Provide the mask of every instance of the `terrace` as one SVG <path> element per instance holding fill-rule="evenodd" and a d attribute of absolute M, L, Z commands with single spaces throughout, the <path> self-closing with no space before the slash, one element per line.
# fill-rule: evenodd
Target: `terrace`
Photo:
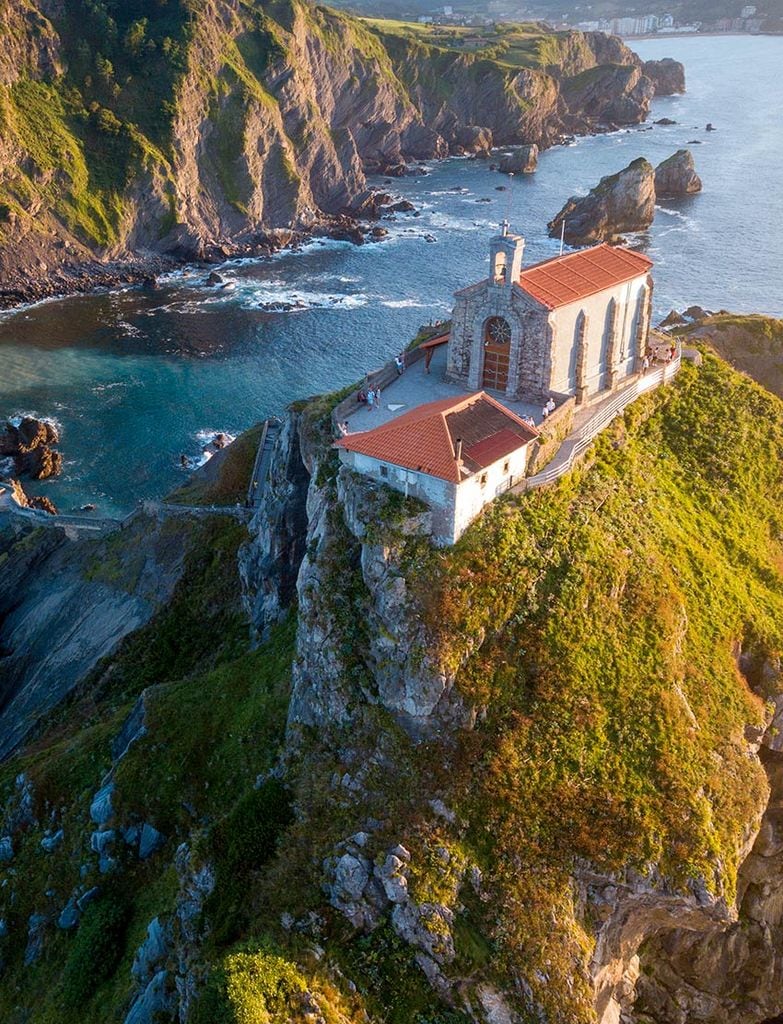
<path fill-rule="evenodd" d="M 380 407 L 369 408 L 364 404 L 357 402 L 355 393 L 335 410 L 335 422 L 348 422 L 349 432 L 366 431 L 385 423 L 419 405 L 440 399 L 460 397 L 470 393 L 459 385 L 446 381 L 446 344 L 435 348 L 428 373 L 425 360 L 417 350 L 408 353 L 410 362 L 402 375 L 390 374 L 388 369 L 368 375 L 368 387 L 376 387 L 380 381 L 381 393 Z M 510 401 L 500 394 L 492 392 L 494 398 L 520 417 L 532 416 L 537 426 L 542 420 L 542 405 L 521 401 Z"/>

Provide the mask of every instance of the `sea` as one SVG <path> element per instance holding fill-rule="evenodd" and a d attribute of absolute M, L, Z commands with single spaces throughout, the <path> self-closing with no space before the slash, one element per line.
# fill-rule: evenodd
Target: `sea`
<path fill-rule="evenodd" d="M 183 481 L 182 454 L 195 464 L 207 440 L 219 430 L 235 434 L 267 416 L 282 413 L 293 400 L 344 386 L 395 355 L 415 334 L 419 326 L 449 316 L 453 291 L 481 278 L 487 271 L 488 240 L 505 217 L 526 239 L 526 263 L 556 255 L 560 242 L 548 238 L 546 225 L 570 195 L 581 193 L 641 155 L 657 163 L 685 145 L 692 150 L 705 188 L 697 197 L 659 203 L 653 228 L 631 241 L 655 260 L 656 314 L 691 305 L 783 316 L 783 37 L 730 36 L 656 39 L 631 42 L 644 59 L 672 56 L 686 64 L 687 94 L 657 100 L 647 125 L 589 138 L 544 152 L 536 174 L 512 179 L 489 170 L 487 161 L 457 158 L 426 165 L 427 171 L 394 181 L 390 191 L 413 202 L 420 215 L 400 214 L 386 223 L 388 238 L 362 246 L 322 240 L 272 258 L 230 262 L 217 269 L 233 289 L 207 288 L 207 270 L 193 267 L 171 275 L 157 290 L 127 289 L 45 302 L 0 316 L 0 420 L 28 413 L 53 419 L 61 429 L 65 469 L 59 478 L 29 486 L 30 492 L 47 494 L 63 512 L 94 504 L 99 515 L 122 515 L 141 500 L 162 495 Z M 269 303 L 293 304 L 294 309 L 270 313 Z M 662 117 L 677 121 L 673 126 L 654 125 Z"/>

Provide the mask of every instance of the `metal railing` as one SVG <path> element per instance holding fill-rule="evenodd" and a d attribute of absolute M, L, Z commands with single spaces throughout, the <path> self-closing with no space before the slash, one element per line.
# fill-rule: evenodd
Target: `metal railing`
<path fill-rule="evenodd" d="M 676 359 L 637 378 L 633 383 L 604 404 L 570 437 L 564 441 L 551 463 L 539 473 L 528 478 L 514 490 L 519 492 L 530 489 L 535 489 L 552 483 L 569 471 L 584 453 L 596 436 L 604 430 L 618 414 L 641 395 L 662 385 L 674 377 L 680 368 L 680 356 Z"/>

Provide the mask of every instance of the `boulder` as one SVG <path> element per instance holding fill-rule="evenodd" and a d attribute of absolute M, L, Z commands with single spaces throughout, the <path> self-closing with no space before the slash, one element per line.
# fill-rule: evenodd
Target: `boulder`
<path fill-rule="evenodd" d="M 165 842 L 165 836 L 148 823 L 145 822 L 141 830 L 138 855 L 141 860 L 145 860 L 154 854 Z"/>
<path fill-rule="evenodd" d="M 57 927 L 62 930 L 72 930 L 78 923 L 80 916 L 80 911 L 76 900 L 71 898 L 61 912 L 57 920 Z"/>
<path fill-rule="evenodd" d="M 47 921 L 46 915 L 34 913 L 28 918 L 28 924 L 27 943 L 24 956 L 24 965 L 29 966 L 38 960 L 43 950 L 44 932 Z"/>
<path fill-rule="evenodd" d="M 101 890 L 99 886 L 94 886 L 86 891 L 77 901 L 77 906 L 79 911 L 83 912 L 86 906 L 87 906 L 97 898 Z"/>
<path fill-rule="evenodd" d="M 58 429 L 51 422 L 33 417 L 27 416 L 18 421 L 8 420 L 0 432 L 0 458 L 12 458 L 18 475 L 41 480 L 61 473 L 63 461 L 62 455 L 52 447 L 60 442 Z"/>
<path fill-rule="evenodd" d="M 697 305 L 692 305 L 685 310 L 682 315 L 686 320 L 697 321 L 704 320 L 713 315 L 711 311 L 705 309 Z"/>
<path fill-rule="evenodd" d="M 46 852 L 51 853 L 61 844 L 64 838 L 64 832 L 62 828 L 54 833 L 43 837 L 40 843 L 42 849 Z"/>
<path fill-rule="evenodd" d="M 660 322 L 659 327 L 664 328 L 681 325 L 686 322 L 682 315 L 676 310 L 672 309 L 666 317 Z"/>
<path fill-rule="evenodd" d="M 569 245 L 579 246 L 604 241 L 616 241 L 622 233 L 646 230 L 653 221 L 655 209 L 655 171 L 647 160 L 640 158 L 615 175 L 607 176 L 585 197 L 572 197 L 548 225 L 550 236 L 558 238 L 565 223 L 564 239 Z"/>
<path fill-rule="evenodd" d="M 493 146 L 493 138 L 492 131 L 488 128 L 475 125 L 466 125 L 455 130 L 453 148 L 454 152 L 488 155 Z"/>
<path fill-rule="evenodd" d="M 98 825 L 102 825 L 108 822 L 113 816 L 114 812 L 112 802 L 112 797 L 116 787 L 114 782 L 109 782 L 99 789 L 93 798 L 90 807 L 90 817 L 93 822 Z"/>
<path fill-rule="evenodd" d="M 653 82 L 656 96 L 664 96 L 680 94 L 686 92 L 685 68 L 682 63 L 671 58 L 664 58 L 660 60 L 652 60 L 645 62 L 642 66 L 642 73 Z"/>
<path fill-rule="evenodd" d="M 116 840 L 116 832 L 112 829 L 94 832 L 91 837 L 90 844 L 91 850 L 99 855 L 99 870 L 101 874 L 105 874 L 112 870 L 116 863 L 115 859 L 111 854 L 114 848 Z"/>
<path fill-rule="evenodd" d="M 0 863 L 9 863 L 13 858 L 14 854 L 12 838 L 9 836 L 0 837 Z"/>
<path fill-rule="evenodd" d="M 210 287 L 214 287 L 223 284 L 224 280 L 220 274 L 214 271 L 211 271 L 206 280 L 206 285 Z"/>
<path fill-rule="evenodd" d="M 392 203 L 385 208 L 385 212 L 391 212 L 395 213 L 402 212 L 413 212 L 415 208 L 414 204 L 408 200 L 403 199 Z"/>
<path fill-rule="evenodd" d="M 657 197 L 679 197 L 693 194 L 701 191 L 702 187 L 701 179 L 696 172 L 693 155 L 688 149 L 681 149 L 658 165 L 655 171 L 655 189 Z"/>
<path fill-rule="evenodd" d="M 361 898 L 369 880 L 370 874 L 369 862 L 364 858 L 358 858 L 346 852 L 337 863 L 335 871 L 335 879 L 333 889 L 333 897 L 341 901 L 355 901 Z"/>
<path fill-rule="evenodd" d="M 125 1019 L 124 1024 L 154 1024 L 170 1016 L 173 1010 L 174 1002 L 168 983 L 168 971 L 162 970 L 156 973 L 145 988 L 134 1001 Z"/>
<path fill-rule="evenodd" d="M 134 742 L 145 736 L 147 731 L 145 722 L 146 714 L 146 696 L 147 692 L 145 689 L 139 697 L 130 713 L 123 723 L 118 734 L 112 741 L 110 746 L 112 761 L 116 764 L 127 752 Z"/>
<path fill-rule="evenodd" d="M 170 928 L 162 924 L 159 918 L 155 917 L 148 923 L 146 936 L 142 944 L 137 949 L 131 969 L 131 973 L 139 984 L 146 985 L 155 972 L 156 968 L 168 957 L 171 941 Z"/>
<path fill-rule="evenodd" d="M 499 168 L 500 172 L 517 174 L 526 173 L 532 173 L 536 171 L 538 164 L 539 149 L 536 144 L 519 147 L 509 154 L 503 156 L 500 161 Z"/>

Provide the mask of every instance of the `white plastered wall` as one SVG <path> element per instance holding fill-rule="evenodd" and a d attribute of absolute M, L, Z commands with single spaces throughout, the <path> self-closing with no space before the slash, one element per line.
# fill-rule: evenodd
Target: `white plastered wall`
<path fill-rule="evenodd" d="M 642 275 L 629 282 L 604 291 L 580 301 L 556 309 L 550 315 L 555 337 L 550 387 L 553 392 L 572 395 L 576 392 L 577 324 L 581 311 L 588 317 L 587 336 L 587 367 L 586 374 L 587 394 L 592 395 L 607 387 L 607 358 L 610 340 L 611 322 L 611 300 L 615 300 L 618 306 L 617 323 L 618 338 L 617 349 L 617 383 L 635 372 L 635 350 L 637 329 L 643 310 L 646 275 Z"/>

